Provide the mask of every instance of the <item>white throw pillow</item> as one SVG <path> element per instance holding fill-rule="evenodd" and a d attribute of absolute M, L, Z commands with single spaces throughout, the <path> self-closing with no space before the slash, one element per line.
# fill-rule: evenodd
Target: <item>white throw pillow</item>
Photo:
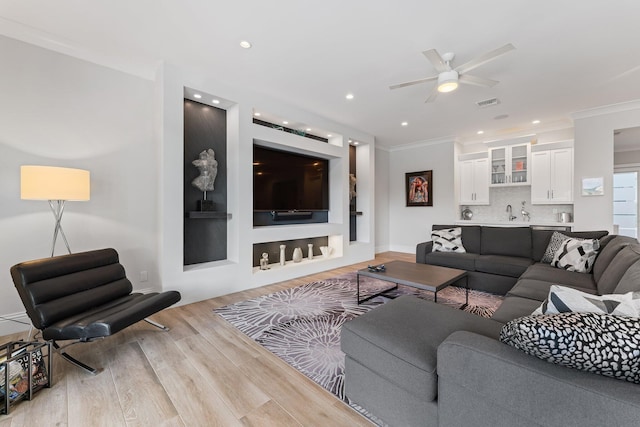
<path fill-rule="evenodd" d="M 433 243 L 432 252 L 450 252 L 465 253 L 466 251 L 462 243 L 461 234 L 462 230 L 460 226 L 455 228 L 436 230 L 432 231 L 431 236 Z"/>
<path fill-rule="evenodd" d="M 555 314 L 571 312 L 594 313 L 633 317 L 640 317 L 640 292 L 630 292 L 623 294 L 612 294 L 599 296 L 582 292 L 572 288 L 556 285 L 551 285 L 548 297 L 531 315 Z"/>
<path fill-rule="evenodd" d="M 551 263 L 552 266 L 570 271 L 585 273 L 589 273 L 591 270 L 599 249 L 599 239 L 579 239 L 569 238 L 564 240 L 556 252 Z"/>

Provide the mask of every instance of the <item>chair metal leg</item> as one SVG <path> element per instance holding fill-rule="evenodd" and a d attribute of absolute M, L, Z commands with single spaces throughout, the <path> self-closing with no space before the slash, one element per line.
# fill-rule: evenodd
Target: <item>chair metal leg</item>
<path fill-rule="evenodd" d="M 148 318 L 143 319 L 143 320 L 152 325 L 164 331 L 168 331 L 171 329 L 163 325 Z"/>
<path fill-rule="evenodd" d="M 79 341 L 69 344 L 61 348 L 55 341 L 52 341 L 53 346 L 60 355 L 62 357 L 67 361 L 72 364 L 88 372 L 93 375 L 97 375 L 98 373 L 102 372 L 103 368 L 99 368 L 97 369 L 83 363 L 68 354 L 64 349 L 67 346 L 75 344 L 80 343 Z"/>

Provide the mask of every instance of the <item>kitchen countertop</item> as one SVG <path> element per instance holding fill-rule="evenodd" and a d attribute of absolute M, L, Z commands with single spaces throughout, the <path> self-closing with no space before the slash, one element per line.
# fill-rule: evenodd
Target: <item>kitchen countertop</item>
<path fill-rule="evenodd" d="M 493 226 L 512 227 L 535 226 L 545 226 L 568 227 L 573 227 L 574 223 L 570 222 L 563 223 L 555 221 L 531 221 L 527 222 L 523 221 L 511 221 L 503 220 L 505 221 L 493 220 L 494 221 L 486 220 L 456 220 L 454 225 L 480 225 Z"/>

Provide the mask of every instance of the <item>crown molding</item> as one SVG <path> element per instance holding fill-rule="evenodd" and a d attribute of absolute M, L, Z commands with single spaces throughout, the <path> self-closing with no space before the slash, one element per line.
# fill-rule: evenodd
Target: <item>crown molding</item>
<path fill-rule="evenodd" d="M 40 47 L 49 50 L 109 68 L 129 74 L 148 80 L 155 80 L 156 72 L 162 61 L 143 61 L 128 59 L 122 57 L 101 52 L 90 49 L 75 42 L 6 18 L 0 17 L 0 35 Z"/>
<path fill-rule="evenodd" d="M 571 118 L 574 120 L 588 118 L 607 114 L 618 113 L 638 109 L 640 109 L 640 100 L 634 100 L 621 103 L 608 105 L 589 109 L 582 110 L 571 114 Z"/>
<path fill-rule="evenodd" d="M 446 137 L 437 138 L 426 140 L 418 141 L 414 142 L 391 147 L 386 147 L 388 152 L 392 152 L 405 150 L 418 148 L 435 145 L 447 143 L 456 143 L 458 138 L 451 136 Z"/>

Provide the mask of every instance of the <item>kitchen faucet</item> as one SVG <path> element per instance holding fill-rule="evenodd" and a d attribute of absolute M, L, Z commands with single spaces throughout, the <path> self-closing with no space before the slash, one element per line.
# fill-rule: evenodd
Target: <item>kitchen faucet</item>
<path fill-rule="evenodd" d="M 509 204 L 508 203 L 506 210 L 508 213 L 508 220 L 511 221 L 512 221 L 517 218 L 517 217 L 512 214 L 512 206 Z"/>

